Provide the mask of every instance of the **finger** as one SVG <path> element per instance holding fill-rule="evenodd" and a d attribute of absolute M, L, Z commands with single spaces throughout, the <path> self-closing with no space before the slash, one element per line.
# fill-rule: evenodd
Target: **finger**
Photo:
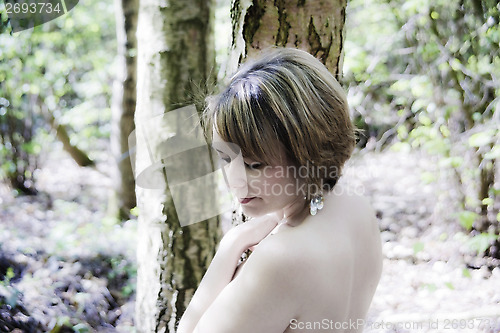
<path fill-rule="evenodd" d="M 266 226 L 270 228 L 273 227 L 274 227 L 279 223 L 279 219 L 275 216 L 277 215 L 271 214 L 273 215 L 266 215 L 256 219 L 255 219 L 257 224 L 258 223 L 262 226 Z"/>
<path fill-rule="evenodd" d="M 250 240 L 255 244 L 259 243 L 264 238 L 271 233 L 278 224 L 278 220 L 273 217 L 266 217 L 259 220 L 261 221 L 256 221 L 247 232 L 247 237 L 248 235 Z"/>

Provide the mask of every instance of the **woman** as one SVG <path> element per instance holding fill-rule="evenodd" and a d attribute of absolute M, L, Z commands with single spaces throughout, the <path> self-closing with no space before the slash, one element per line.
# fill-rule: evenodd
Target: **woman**
<path fill-rule="evenodd" d="M 337 183 L 342 167 L 354 149 L 355 137 L 344 92 L 336 80 L 318 60 L 304 51 L 293 49 L 275 49 L 241 67 L 223 92 L 209 99 L 205 115 L 207 127 L 212 130 L 213 144 L 221 159 L 227 164 L 224 168 L 227 182 L 242 206 L 243 212 L 253 219 L 232 229 L 225 235 L 209 268 L 179 324 L 178 333 L 301 332 L 327 331 L 336 332 L 359 332 L 381 275 L 381 253 L 380 238 L 374 213 L 365 199 L 351 194 Z M 250 248 L 254 251 L 245 262 L 241 262 L 242 254 Z"/>

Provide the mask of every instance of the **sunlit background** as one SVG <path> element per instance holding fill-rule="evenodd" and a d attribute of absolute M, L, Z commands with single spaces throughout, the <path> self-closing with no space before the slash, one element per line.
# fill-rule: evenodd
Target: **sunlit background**
<path fill-rule="evenodd" d="M 348 92 L 353 121 L 361 131 L 357 149 L 346 170 L 342 181 L 370 198 L 379 219 L 384 255 L 384 272 L 367 319 L 367 332 L 418 332 L 433 331 L 432 323 L 439 321 L 441 331 L 500 332 L 500 212 L 500 188 L 498 160 L 500 156 L 500 7 L 497 1 L 431 0 L 352 0 L 348 3 L 342 84 Z M 111 211 L 114 162 L 110 152 L 112 86 L 117 75 L 115 17 L 113 2 L 90 0 L 81 2 L 67 14 L 37 28 L 10 34 L 4 4 L 0 4 L 2 22 L 0 41 L 0 331 L 16 328 L 28 333 L 42 327 L 50 332 L 133 331 L 136 272 L 135 236 L 137 211 L 133 209 L 126 219 L 116 219 Z M 231 33 L 229 1 L 217 0 L 215 27 L 218 78 L 222 81 Z M 382 321 L 395 324 L 380 327 Z"/>

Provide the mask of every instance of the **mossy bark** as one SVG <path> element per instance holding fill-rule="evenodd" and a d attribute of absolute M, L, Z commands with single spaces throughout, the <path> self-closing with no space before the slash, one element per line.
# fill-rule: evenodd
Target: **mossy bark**
<path fill-rule="evenodd" d="M 337 78 L 341 77 L 342 65 L 342 53 L 344 38 L 345 13 L 347 0 L 328 0 L 324 1 L 304 0 L 277 0 L 273 1 L 257 0 L 233 0 L 231 10 L 232 24 L 233 28 L 230 61 L 228 72 L 234 72 L 239 64 L 245 57 L 254 55 L 261 50 L 271 46 L 293 47 L 305 50 L 320 59 Z"/>
<path fill-rule="evenodd" d="M 162 149 L 162 137 L 153 137 L 147 142 L 143 139 L 151 130 L 149 121 L 155 117 L 189 104 L 196 104 L 205 87 L 213 84 L 215 59 L 212 31 L 212 2 L 204 0 L 146 0 L 140 2 L 138 29 L 138 66 L 137 107 L 135 117 L 137 137 L 137 163 L 148 158 L 149 154 Z M 217 243 L 220 239 L 219 222 L 217 218 L 183 227 L 180 226 L 175 206 L 169 188 L 153 190 L 137 187 L 137 204 L 139 209 L 138 242 L 138 272 L 135 326 L 139 332 L 175 332 L 175 328 L 213 257 Z M 177 124 L 166 124 L 175 131 Z M 192 161 L 195 165 L 197 156 L 192 156 Z M 190 198 L 186 197 L 185 202 L 189 203 Z M 175 135 L 182 136 L 181 131 Z"/>

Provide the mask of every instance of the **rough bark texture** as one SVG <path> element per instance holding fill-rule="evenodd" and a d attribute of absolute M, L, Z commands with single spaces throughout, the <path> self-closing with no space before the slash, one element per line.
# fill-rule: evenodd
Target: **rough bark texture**
<path fill-rule="evenodd" d="M 149 154 L 161 150 L 161 137 L 151 137 L 148 143 L 142 138 L 154 129 L 150 126 L 162 126 L 154 122 L 147 122 L 153 117 L 195 102 L 200 93 L 200 87 L 204 87 L 213 83 L 214 54 L 211 23 L 212 13 L 211 1 L 201 0 L 145 0 L 140 2 L 138 29 L 138 64 L 137 107 L 135 117 L 137 137 L 137 164 L 148 158 Z M 173 200 L 169 190 L 148 190 L 137 186 L 137 203 L 139 210 L 138 243 L 138 272 L 136 310 L 136 327 L 139 332 L 175 332 L 175 327 L 188 304 L 215 252 L 215 248 L 220 238 L 219 224 L 218 219 L 193 224 L 186 227 L 180 227 Z M 177 124 L 167 124 L 168 130 L 175 132 Z M 194 165 L 198 156 L 191 156 Z M 184 135 L 177 129 L 176 136 Z M 188 196 L 185 202 L 190 202 Z"/>
<path fill-rule="evenodd" d="M 327 0 L 323 1 L 307 0 L 276 0 L 272 1 L 258 0 L 233 0 L 231 11 L 233 30 L 230 60 L 228 67 L 228 72 L 234 72 L 239 64 L 245 57 L 250 56 L 265 48 L 272 46 L 295 47 L 306 51 L 319 58 L 336 77 L 341 76 L 342 64 L 342 52 L 344 37 L 345 9 L 347 4 L 347 0 Z"/>
<path fill-rule="evenodd" d="M 115 0 L 115 6 L 118 52 L 118 70 L 113 89 L 112 122 L 111 147 L 117 166 L 114 182 L 115 186 L 114 207 L 110 209 L 115 210 L 118 218 L 127 218 L 131 209 L 136 206 L 135 183 L 128 152 L 128 137 L 134 129 L 134 114 L 136 106 L 136 63 L 137 41 L 136 37 L 139 0 Z"/>

